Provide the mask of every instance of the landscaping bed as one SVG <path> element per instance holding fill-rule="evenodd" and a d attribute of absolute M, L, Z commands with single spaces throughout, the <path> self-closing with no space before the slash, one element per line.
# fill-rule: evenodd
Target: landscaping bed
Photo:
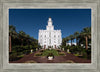
<path fill-rule="evenodd" d="M 61 50 L 50 49 L 52 50 L 49 49 L 45 49 L 47 50 L 43 50 L 37 53 L 36 52 L 34 56 L 47 56 L 51 53 L 55 56 L 64 56 L 65 54 L 66 53 L 59 51 Z"/>

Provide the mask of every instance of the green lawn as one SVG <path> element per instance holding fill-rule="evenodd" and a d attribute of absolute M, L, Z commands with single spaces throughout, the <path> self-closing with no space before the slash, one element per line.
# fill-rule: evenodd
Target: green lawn
<path fill-rule="evenodd" d="M 64 52 L 60 52 L 54 49 L 48 50 L 50 49 L 46 49 L 46 50 L 41 51 L 37 53 L 35 53 L 35 56 L 48 56 L 50 53 L 54 55 L 55 56 L 64 56 L 66 54 Z"/>
<path fill-rule="evenodd" d="M 59 56 L 58 51 L 54 49 L 48 50 L 50 49 L 47 49 L 43 51 L 42 56 L 46 56 L 50 53 L 51 53 L 55 56 Z"/>

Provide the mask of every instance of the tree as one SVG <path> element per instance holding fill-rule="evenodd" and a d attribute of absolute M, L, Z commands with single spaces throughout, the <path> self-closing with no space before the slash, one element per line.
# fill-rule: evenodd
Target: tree
<path fill-rule="evenodd" d="M 71 39 L 69 37 L 66 37 L 66 42 L 67 42 Z"/>
<path fill-rule="evenodd" d="M 21 46 L 23 46 L 23 40 L 25 37 L 26 33 L 22 31 L 18 31 L 20 32 L 17 34 L 19 34 L 19 38 L 20 38 L 22 42 L 21 41 Z"/>
<path fill-rule="evenodd" d="M 27 33 L 25 36 L 28 46 L 29 45 L 29 41 L 30 37 Z"/>
<path fill-rule="evenodd" d="M 13 25 L 9 25 L 9 52 L 13 51 L 12 50 L 12 37 L 18 33 L 16 33 L 16 29 Z"/>
<path fill-rule="evenodd" d="M 77 41 L 78 38 L 77 37 L 79 36 L 79 32 L 77 30 L 74 34 L 76 41 L 76 46 L 78 43 L 78 39 Z"/>
<path fill-rule="evenodd" d="M 72 45 L 72 41 L 74 38 L 73 34 L 72 36 L 71 34 L 69 37 L 71 41 L 71 47 Z"/>
<path fill-rule="evenodd" d="M 85 38 L 85 39 L 86 51 L 88 48 L 88 38 L 91 38 L 91 28 L 89 27 L 85 27 L 87 28 L 84 28 L 80 34 L 81 36 Z"/>
<path fill-rule="evenodd" d="M 62 46 L 66 46 L 66 38 L 63 38 L 62 41 Z"/>

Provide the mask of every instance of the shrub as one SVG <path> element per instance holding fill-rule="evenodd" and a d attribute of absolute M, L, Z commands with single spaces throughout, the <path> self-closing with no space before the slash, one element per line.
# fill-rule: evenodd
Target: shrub
<path fill-rule="evenodd" d="M 60 52 L 62 51 L 58 50 L 56 51 Z"/>
<path fill-rule="evenodd" d="M 16 57 L 21 58 L 25 56 L 23 55 L 20 55 Z"/>
<path fill-rule="evenodd" d="M 40 53 L 35 53 L 35 56 L 41 56 L 43 54 L 39 52 Z"/>
<path fill-rule="evenodd" d="M 21 52 L 17 52 L 18 57 L 19 55 L 23 55 L 25 53 Z"/>
<path fill-rule="evenodd" d="M 61 56 L 64 56 L 66 54 L 63 52 L 59 52 L 60 57 Z"/>
<path fill-rule="evenodd" d="M 31 53 L 30 50 L 26 50 L 25 53 L 27 55 Z"/>
<path fill-rule="evenodd" d="M 43 52 L 43 50 L 42 50 L 39 52 Z"/>
<path fill-rule="evenodd" d="M 9 55 L 9 61 L 15 61 L 20 59 L 25 55 L 21 52 L 17 52 L 19 53 L 13 52 L 10 54 Z"/>
<path fill-rule="evenodd" d="M 74 54 L 75 56 L 79 56 L 78 52 L 77 54 Z"/>
<path fill-rule="evenodd" d="M 66 52 L 70 54 L 72 52 Z"/>
<path fill-rule="evenodd" d="M 30 45 L 30 49 L 32 49 L 32 45 Z"/>
<path fill-rule="evenodd" d="M 13 53 L 9 55 L 9 61 L 13 61 L 17 60 L 17 53 Z"/>

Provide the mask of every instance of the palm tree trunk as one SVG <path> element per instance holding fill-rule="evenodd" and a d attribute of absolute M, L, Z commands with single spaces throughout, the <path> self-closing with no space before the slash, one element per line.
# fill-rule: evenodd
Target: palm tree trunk
<path fill-rule="evenodd" d="M 86 51 L 88 48 L 88 40 L 87 36 L 85 37 L 86 41 Z"/>
<path fill-rule="evenodd" d="M 11 34 L 9 37 L 9 52 L 11 52 L 11 46 L 12 48 L 11 43 Z"/>

